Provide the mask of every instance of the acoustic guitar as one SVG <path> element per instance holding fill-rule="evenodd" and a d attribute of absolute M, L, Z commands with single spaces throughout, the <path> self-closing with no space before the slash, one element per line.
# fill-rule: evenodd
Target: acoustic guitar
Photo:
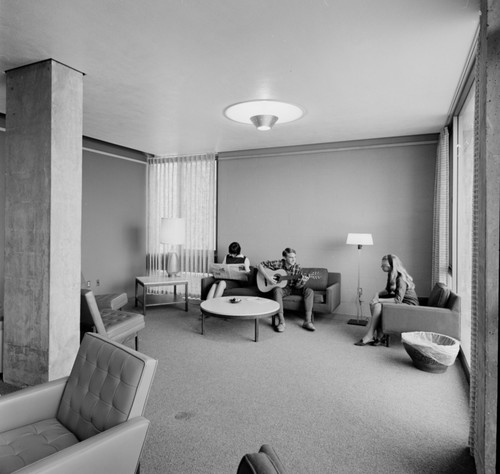
<path fill-rule="evenodd" d="M 264 268 L 264 272 L 271 278 L 275 280 L 275 284 L 271 284 L 264 276 L 259 270 L 256 278 L 258 289 L 262 292 L 268 292 L 277 287 L 284 288 L 287 284 L 287 280 L 294 280 L 301 279 L 304 274 L 300 273 L 295 275 L 290 275 L 283 269 L 273 270 Z"/>

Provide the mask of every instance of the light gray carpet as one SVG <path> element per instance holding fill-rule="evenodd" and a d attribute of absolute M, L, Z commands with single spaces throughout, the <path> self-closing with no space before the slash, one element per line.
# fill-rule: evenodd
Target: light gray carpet
<path fill-rule="evenodd" d="M 142 474 L 235 473 L 240 459 L 245 453 L 256 451 L 264 442 L 274 446 L 290 474 L 325 473 L 475 473 L 474 463 L 467 448 L 468 428 L 468 386 L 458 361 L 443 374 L 431 374 L 415 369 L 397 337 L 391 347 L 357 347 L 352 344 L 363 335 L 364 327 L 346 325 L 349 316 L 316 316 L 317 332 L 311 333 L 300 328 L 302 320 L 295 313 L 288 316 L 286 333 L 278 334 L 270 328 L 270 318 L 261 322 L 260 342 L 254 343 L 254 321 L 239 321 L 210 318 L 206 320 L 205 335 L 200 334 L 201 325 L 199 305 L 192 303 L 188 313 L 173 306 L 148 309 L 146 327 L 140 337 L 140 351 L 159 359 L 159 365 L 146 413 L 152 422 L 141 465 Z M 16 388 L 0 383 L 0 393 L 7 393 Z"/>
<path fill-rule="evenodd" d="M 467 447 L 468 429 L 468 386 L 458 361 L 443 374 L 431 374 L 415 369 L 397 337 L 391 347 L 357 347 L 352 344 L 363 335 L 364 327 L 346 325 L 349 316 L 316 316 L 317 332 L 311 333 L 300 328 L 301 320 L 297 314 L 289 314 L 286 332 L 278 335 L 270 326 L 270 318 L 261 321 L 260 341 L 255 344 L 253 321 L 239 321 L 207 318 L 202 337 L 199 307 L 191 303 L 189 313 L 171 306 L 148 309 L 146 327 L 140 337 L 140 351 L 159 359 L 159 366 L 146 412 L 152 423 L 142 461 L 142 474 L 164 473 L 235 473 L 242 454 L 255 451 L 264 443 L 273 445 L 290 473 L 475 473 L 474 464 Z"/>

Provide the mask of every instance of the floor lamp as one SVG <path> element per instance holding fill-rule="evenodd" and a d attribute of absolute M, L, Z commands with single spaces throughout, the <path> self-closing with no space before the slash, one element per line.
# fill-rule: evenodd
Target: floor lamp
<path fill-rule="evenodd" d="M 161 220 L 160 241 L 164 244 L 177 245 L 181 245 L 185 243 L 185 218 L 162 218 Z M 181 269 L 179 256 L 177 252 L 172 251 L 167 253 L 167 273 L 169 277 L 177 276 Z"/>
<path fill-rule="evenodd" d="M 357 245 L 358 249 L 358 270 L 357 293 L 356 297 L 357 299 L 357 319 L 350 319 L 347 323 L 352 325 L 367 326 L 368 320 L 363 318 L 362 309 L 362 297 L 363 291 L 361 285 L 361 252 L 363 245 L 373 245 L 372 234 L 349 233 L 347 237 L 346 244 L 349 245 Z"/>

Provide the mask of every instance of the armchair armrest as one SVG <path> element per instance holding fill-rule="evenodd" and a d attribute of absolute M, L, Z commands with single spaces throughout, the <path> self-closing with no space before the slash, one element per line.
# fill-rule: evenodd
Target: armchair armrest
<path fill-rule="evenodd" d="M 203 277 L 201 280 L 201 301 L 205 300 L 212 285 L 214 283 L 217 281 L 213 276 L 209 276 L 207 277 Z"/>
<path fill-rule="evenodd" d="M 5 395 L 0 398 L 0 433 L 12 429 L 46 419 L 56 417 L 57 412 L 64 389 L 66 386 L 67 376 L 50 382 L 27 388 Z"/>
<path fill-rule="evenodd" d="M 401 304 L 386 303 L 382 305 L 382 331 L 385 333 L 397 333 L 413 331 L 429 331 L 447 335 L 460 340 L 461 336 L 460 331 L 460 314 L 445 308 L 407 305 Z"/>
<path fill-rule="evenodd" d="M 341 290 L 340 285 L 340 281 L 331 285 L 326 288 L 325 298 L 325 302 L 328 308 L 330 313 L 333 313 L 336 308 L 340 305 L 340 294 Z"/>
<path fill-rule="evenodd" d="M 21 474 L 86 474 L 90 472 L 114 472 L 134 474 L 138 465 L 150 422 L 145 417 L 135 417 L 123 423 L 40 460 L 15 472 Z"/>

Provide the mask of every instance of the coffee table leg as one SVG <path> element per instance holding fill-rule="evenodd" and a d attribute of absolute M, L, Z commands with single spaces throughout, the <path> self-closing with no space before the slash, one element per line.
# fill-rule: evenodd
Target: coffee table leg
<path fill-rule="evenodd" d="M 204 320 L 205 316 L 203 311 L 202 310 L 202 314 L 201 329 L 201 334 L 204 335 Z"/>
<path fill-rule="evenodd" d="M 255 342 L 258 342 L 259 336 L 259 320 L 257 317 L 255 320 Z"/>

